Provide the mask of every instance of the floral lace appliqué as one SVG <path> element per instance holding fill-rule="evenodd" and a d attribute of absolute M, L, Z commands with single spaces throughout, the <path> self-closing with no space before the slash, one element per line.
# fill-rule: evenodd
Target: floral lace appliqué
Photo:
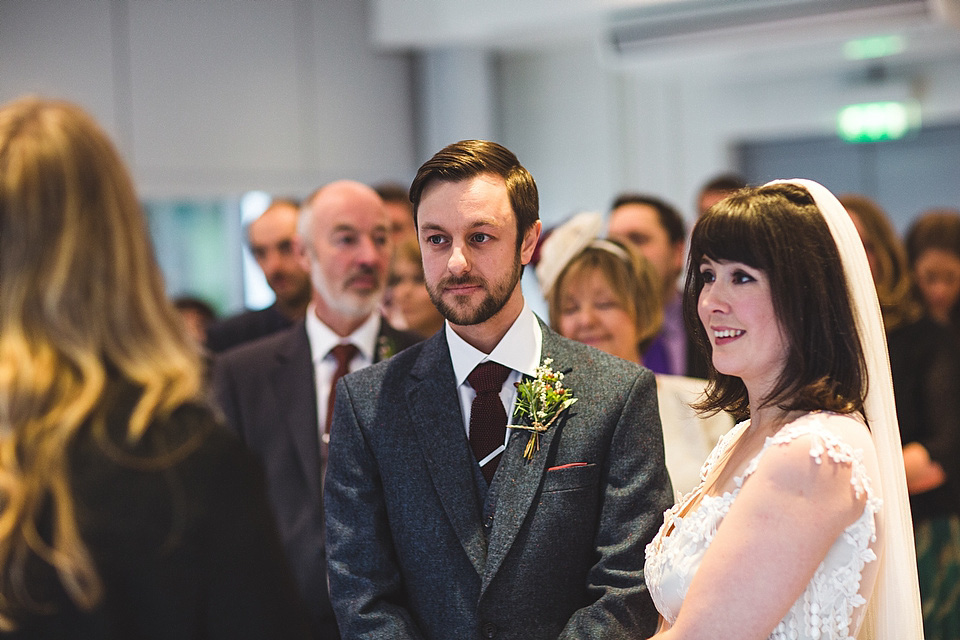
<path fill-rule="evenodd" d="M 863 513 L 835 542 L 803 593 L 769 637 L 775 640 L 851 640 L 866 602 L 860 593 L 861 579 L 865 565 L 878 559 L 870 544 L 876 540 L 876 517 L 881 507 L 881 500 L 875 496 L 863 460 L 863 452 L 854 449 L 828 428 L 832 421 L 854 419 L 830 413 L 813 413 L 802 416 L 766 440 L 762 449 L 747 466 L 743 474 L 735 479 L 735 489 L 720 496 L 703 496 L 695 511 L 679 516 L 694 491 L 665 514 L 664 523 L 654 540 L 646 548 L 645 579 L 658 610 L 669 623 L 674 622 L 688 588 L 705 553 L 746 479 L 755 471 L 764 452 L 772 446 L 785 444 L 804 436 L 811 436 L 810 455 L 819 464 L 826 462 L 851 465 L 851 483 L 857 495 L 867 497 Z M 701 474 L 701 483 L 749 424 L 743 422 L 722 438 L 704 465 Z"/>

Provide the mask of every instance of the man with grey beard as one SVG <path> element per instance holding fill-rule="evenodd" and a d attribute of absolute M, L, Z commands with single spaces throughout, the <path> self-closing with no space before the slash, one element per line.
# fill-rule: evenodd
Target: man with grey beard
<path fill-rule="evenodd" d="M 298 244 L 304 269 L 310 273 L 313 294 L 305 319 L 286 331 L 230 350 L 216 360 L 213 377 L 214 393 L 230 427 L 260 456 L 267 474 L 268 489 L 288 556 L 313 622 L 315 638 L 326 640 L 339 637 L 327 590 L 322 489 L 335 384 L 341 376 L 386 358 L 416 341 L 414 336 L 394 330 L 378 313 L 391 254 L 390 222 L 382 201 L 373 189 L 354 181 L 338 181 L 320 188 L 308 198 L 300 214 Z"/>

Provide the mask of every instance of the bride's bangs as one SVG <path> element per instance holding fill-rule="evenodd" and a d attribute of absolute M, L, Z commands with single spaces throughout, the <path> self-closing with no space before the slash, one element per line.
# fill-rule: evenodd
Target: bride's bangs
<path fill-rule="evenodd" d="M 762 216 L 746 207 L 737 206 L 736 202 L 724 202 L 725 207 L 713 209 L 698 222 L 691 238 L 690 255 L 692 268 L 699 271 L 699 264 L 704 257 L 717 262 L 738 262 L 767 272 L 771 264 L 771 256 L 769 250 L 771 240 Z"/>

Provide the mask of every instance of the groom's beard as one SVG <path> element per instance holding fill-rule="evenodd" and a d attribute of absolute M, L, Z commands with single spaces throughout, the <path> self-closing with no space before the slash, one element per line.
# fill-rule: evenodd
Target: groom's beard
<path fill-rule="evenodd" d="M 462 326 L 479 324 L 488 320 L 501 310 L 509 299 L 520 280 L 522 271 L 518 253 L 511 271 L 502 278 L 492 283 L 483 277 L 468 274 L 460 277 L 449 276 L 427 288 L 431 300 L 443 316 L 453 324 Z M 469 295 L 446 294 L 444 298 L 444 291 L 447 287 L 464 285 L 480 287 L 485 293 L 479 302 L 471 303 Z"/>

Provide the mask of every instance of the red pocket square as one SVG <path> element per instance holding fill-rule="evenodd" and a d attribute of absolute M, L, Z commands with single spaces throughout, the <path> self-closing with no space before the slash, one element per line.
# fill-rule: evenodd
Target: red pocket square
<path fill-rule="evenodd" d="M 548 468 L 547 472 L 553 471 L 570 468 L 586 466 L 589 464 L 585 462 L 577 462 L 575 463 L 570 463 L 562 465 L 552 467 Z"/>

